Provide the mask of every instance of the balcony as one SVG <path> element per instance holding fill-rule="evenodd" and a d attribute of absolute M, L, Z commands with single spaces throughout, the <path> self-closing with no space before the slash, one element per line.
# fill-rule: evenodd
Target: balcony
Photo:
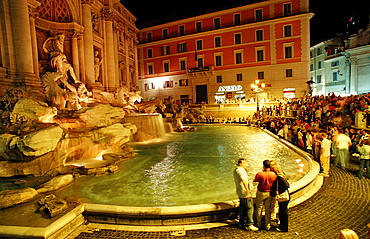
<path fill-rule="evenodd" d="M 206 67 L 190 68 L 187 71 L 187 76 L 191 78 L 204 77 L 212 76 L 214 72 L 213 71 L 214 67 L 212 66 L 204 66 Z"/>

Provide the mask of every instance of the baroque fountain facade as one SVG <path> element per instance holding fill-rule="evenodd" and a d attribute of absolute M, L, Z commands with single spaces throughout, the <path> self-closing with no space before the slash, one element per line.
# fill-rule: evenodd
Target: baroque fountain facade
<path fill-rule="evenodd" d="M 1 163 L 0 177 L 7 177 L 21 175 L 56 175 L 70 172 L 70 165 L 80 160 L 99 158 L 105 153 L 122 151 L 125 144 L 136 131 L 136 126 L 129 124 L 125 124 L 123 119 L 128 113 L 139 110 L 133 103 L 140 100 L 137 84 L 137 58 L 136 49 L 137 43 L 135 22 L 136 18 L 117 0 L 102 1 L 94 0 L 75 0 L 65 1 L 27 0 L 17 1 L 1 0 L 0 10 L 4 13 L 0 17 L 0 82 L 1 86 L 0 99 L 1 124 L 0 129 L 0 153 Z"/>
<path fill-rule="evenodd" d="M 163 121 L 165 105 L 159 100 L 141 102 L 140 92 L 137 85 L 137 44 L 135 18 L 118 0 L 72 0 L 66 1 L 50 0 L 23 0 L 19 1 L 1 0 L 0 10 L 4 13 L 0 17 L 0 82 L 1 86 L 0 99 L 0 178 L 7 178 L 17 176 L 33 176 L 38 177 L 63 175 L 71 173 L 97 175 L 118 170 L 115 163 L 132 157 L 135 153 L 126 144 L 133 136 L 136 141 L 143 141 L 163 135 L 164 130 Z M 10 202 L 5 194 L 5 202 L 1 208 L 11 206 L 18 202 Z M 36 191 L 32 191 L 27 200 L 33 198 Z M 176 127 L 176 118 L 173 122 Z M 152 114 L 158 112 L 162 114 Z"/>

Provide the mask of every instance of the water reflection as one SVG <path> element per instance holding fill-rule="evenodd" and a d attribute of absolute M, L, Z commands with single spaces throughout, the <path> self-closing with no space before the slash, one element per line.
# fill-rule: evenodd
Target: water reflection
<path fill-rule="evenodd" d="M 170 188 L 170 184 L 177 172 L 176 165 L 178 164 L 178 160 L 181 155 L 182 148 L 180 143 L 176 142 L 170 142 L 166 147 L 166 157 L 161 161 L 152 166 L 149 170 L 145 170 L 145 176 L 149 178 L 149 181 L 145 183 L 147 187 L 152 195 L 153 199 L 153 203 L 161 205 L 166 204 L 171 204 L 168 200 L 172 196 L 173 192 L 171 192 Z"/>

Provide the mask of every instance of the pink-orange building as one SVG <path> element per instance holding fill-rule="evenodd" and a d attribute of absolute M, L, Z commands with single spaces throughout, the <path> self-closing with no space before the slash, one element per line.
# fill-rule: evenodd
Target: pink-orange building
<path fill-rule="evenodd" d="M 305 95 L 309 78 L 310 18 L 314 15 L 309 12 L 309 0 L 269 0 L 184 19 L 145 28 L 139 31 L 139 42 L 138 49 L 139 85 L 145 100 L 156 98 L 162 99 L 169 96 L 181 103 L 243 102 L 256 97 L 256 93 L 251 90 L 251 85 L 257 79 L 266 85 L 264 91 L 258 94 L 259 99 L 264 98 L 269 99 L 287 97 L 300 97 Z"/>

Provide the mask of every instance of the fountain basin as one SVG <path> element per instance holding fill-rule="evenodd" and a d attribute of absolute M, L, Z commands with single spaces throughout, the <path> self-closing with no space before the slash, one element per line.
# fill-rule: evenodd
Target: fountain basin
<path fill-rule="evenodd" d="M 166 231 L 173 227 L 180 226 L 186 228 L 195 228 L 210 227 L 209 223 L 230 221 L 237 218 L 237 210 L 239 203 L 235 194 L 232 200 L 212 203 L 202 203 L 194 205 L 164 206 L 150 206 L 152 207 L 114 205 L 94 203 L 84 203 L 55 222 L 44 228 L 4 226 L 0 226 L 0 236 L 12 238 L 22 237 L 25 238 L 62 238 L 61 235 L 67 235 L 85 222 L 90 223 L 102 223 L 113 226 L 143 226 L 139 230 L 150 230 L 153 228 Z M 306 160 L 307 166 L 309 170 L 304 176 L 290 185 L 291 199 L 289 206 L 292 207 L 302 202 L 318 191 L 322 184 L 322 177 L 318 177 L 319 169 L 318 163 L 312 160 L 312 157 L 284 140 L 281 140 L 274 135 L 266 132 L 277 141 L 279 141 L 291 150 L 297 153 Z M 219 223 L 218 226 L 223 225 Z"/>
<path fill-rule="evenodd" d="M 224 222 L 228 220 L 236 219 L 238 214 L 239 199 L 228 201 L 204 204 L 180 206 L 160 207 L 134 207 L 113 205 L 91 204 L 85 204 L 84 214 L 87 221 L 97 223 L 104 223 L 122 225 L 149 226 L 169 226 L 188 225 L 201 224 L 213 222 Z M 265 132 L 280 141 L 292 150 L 298 153 L 308 161 L 310 169 L 305 176 L 296 182 L 291 184 L 290 191 L 291 200 L 288 207 L 293 207 L 301 203 L 306 200 L 318 191 L 322 185 L 323 181 L 322 177 L 318 177 L 320 170 L 319 164 L 313 160 L 312 156 L 286 141 L 280 139 L 266 130 Z"/>

